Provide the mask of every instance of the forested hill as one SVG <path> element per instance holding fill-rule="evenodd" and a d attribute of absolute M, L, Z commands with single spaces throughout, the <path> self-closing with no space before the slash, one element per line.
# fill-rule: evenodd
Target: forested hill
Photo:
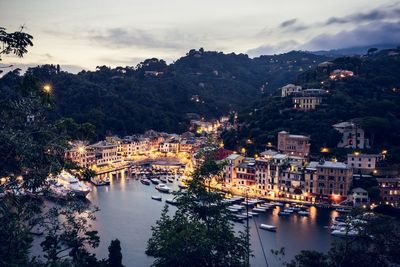
<path fill-rule="evenodd" d="M 25 73 L 25 77 L 32 76 L 41 83 L 50 83 L 53 89 L 51 95 L 55 103 L 57 116 L 69 117 L 80 123 L 89 122 L 95 125 L 99 138 L 107 133 L 122 134 L 127 134 L 144 131 L 151 128 L 156 130 L 176 132 L 184 131 L 188 125 L 187 113 L 195 113 L 203 117 L 214 118 L 227 113 L 231 110 L 237 110 L 260 96 L 262 91 L 274 90 L 292 80 L 303 70 L 308 69 L 329 58 L 304 52 L 295 52 L 252 59 L 242 54 L 225 54 L 218 52 L 207 52 L 201 49 L 190 51 L 184 56 L 172 64 L 168 65 L 164 61 L 155 58 L 146 60 L 134 67 L 123 67 L 111 68 L 104 66 L 97 67 L 95 71 L 83 71 L 75 75 L 60 70 L 58 66 L 46 65 L 30 69 Z M 17 72 L 6 74 L 0 81 L 0 86 L 13 86 L 22 79 Z"/>
<path fill-rule="evenodd" d="M 225 145 L 229 148 L 247 147 L 249 154 L 265 149 L 265 143 L 270 142 L 276 144 L 276 133 L 285 130 L 295 134 L 311 135 L 312 150 L 316 153 L 323 147 L 335 148 L 338 141 L 338 132 L 333 129 L 332 125 L 339 122 L 354 119 L 361 124 L 370 140 L 372 147 L 371 152 L 377 152 L 383 149 L 388 149 L 393 157 L 400 154 L 400 49 L 391 49 L 372 53 L 359 57 L 341 57 L 331 61 L 332 65 L 325 67 L 317 67 L 302 73 L 296 78 L 296 84 L 301 85 L 305 88 L 325 88 L 329 93 L 323 103 L 314 110 L 308 111 L 294 110 L 291 97 L 281 98 L 279 91 L 272 95 L 265 96 L 250 107 L 239 113 L 239 120 L 240 126 L 238 131 L 224 133 Z M 332 71 L 338 69 L 354 71 L 354 76 L 333 79 L 329 77 Z M 344 154 L 351 151 L 336 151 L 331 149 L 333 153 Z M 245 142 L 249 139 L 253 140 L 250 145 Z M 400 162 L 400 156 L 396 161 Z"/>

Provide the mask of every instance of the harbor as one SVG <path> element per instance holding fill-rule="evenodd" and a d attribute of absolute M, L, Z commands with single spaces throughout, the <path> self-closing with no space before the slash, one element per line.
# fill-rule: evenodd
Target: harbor
<path fill-rule="evenodd" d="M 168 203 L 171 213 L 176 209 L 173 202 L 173 195 L 159 192 L 152 183 L 148 185 L 141 183 L 140 179 L 122 174 L 119 178 L 110 178 L 110 186 L 92 187 L 92 191 L 86 196 L 93 205 L 98 206 L 100 210 L 97 214 L 97 219 L 94 224 L 101 238 L 100 246 L 94 251 L 101 257 L 107 257 L 109 242 L 115 237 L 121 240 L 125 266 L 129 266 L 128 262 L 135 262 L 140 266 L 150 266 L 154 259 L 144 253 L 148 240 L 151 235 L 151 228 L 160 217 L 162 208 Z M 303 216 L 297 213 L 289 216 L 279 216 L 282 207 L 277 202 L 273 209 L 266 212 L 249 211 L 254 214 L 249 220 L 252 250 L 254 255 L 251 259 L 252 266 L 265 266 L 261 247 L 263 246 L 267 256 L 269 266 L 282 266 L 280 262 L 270 253 L 271 249 L 277 250 L 284 246 L 286 255 L 284 259 L 289 260 L 302 249 L 312 249 L 320 251 L 327 251 L 331 243 L 335 238 L 331 233 L 331 227 L 334 218 L 340 215 L 337 211 L 331 209 L 310 207 L 308 216 Z M 180 180 L 175 178 L 172 183 L 166 183 L 172 190 L 179 190 Z M 234 222 L 236 230 L 243 231 L 246 223 Z M 262 224 L 276 227 L 275 231 L 271 231 L 260 228 Z M 157 200 L 151 199 L 154 195 L 162 198 Z M 257 230 L 261 238 L 258 238 Z M 246 212 L 242 210 L 241 214 Z"/>

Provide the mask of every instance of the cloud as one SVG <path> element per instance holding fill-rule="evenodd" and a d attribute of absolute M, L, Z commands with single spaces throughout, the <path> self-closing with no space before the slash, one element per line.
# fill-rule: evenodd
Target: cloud
<path fill-rule="evenodd" d="M 287 41 L 281 42 L 277 44 L 267 44 L 251 49 L 247 51 L 247 54 L 252 57 L 263 55 L 267 55 L 272 54 L 279 53 L 292 50 L 297 46 L 300 44 L 294 40 L 291 40 Z"/>
<path fill-rule="evenodd" d="M 292 19 L 288 20 L 287 20 L 281 23 L 280 26 L 282 28 L 286 28 L 286 27 L 294 25 L 297 21 L 297 18 Z"/>
<path fill-rule="evenodd" d="M 391 6 L 387 6 L 364 13 L 356 13 L 348 16 L 337 18 L 339 17 L 333 17 L 328 19 L 324 24 L 326 25 L 341 24 L 350 23 L 357 24 L 367 22 L 387 20 L 396 19 L 400 16 L 400 8 L 398 8 L 400 4 L 397 3 Z"/>
<path fill-rule="evenodd" d="M 348 31 L 344 31 L 334 34 L 322 34 L 315 37 L 299 47 L 299 49 L 314 50 L 319 50 L 336 49 L 360 46 L 365 46 L 385 43 L 388 44 L 400 44 L 400 21 L 394 22 L 375 22 L 360 26 Z"/>
<path fill-rule="evenodd" d="M 90 31 L 88 34 L 90 40 L 101 45 L 112 46 L 119 48 L 129 47 L 148 48 L 170 49 L 174 50 L 181 49 L 187 49 L 190 45 L 199 41 L 198 39 L 188 34 L 183 34 L 175 30 L 163 30 L 160 34 L 153 33 L 139 29 L 112 28 L 104 31 Z"/>

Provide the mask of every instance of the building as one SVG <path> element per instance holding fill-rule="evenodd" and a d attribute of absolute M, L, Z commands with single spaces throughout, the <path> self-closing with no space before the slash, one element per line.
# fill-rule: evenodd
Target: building
<path fill-rule="evenodd" d="M 79 166 L 85 168 L 91 168 L 94 164 L 95 166 L 96 162 L 95 153 L 93 149 L 80 142 L 76 143 L 74 143 L 71 149 L 67 150 L 65 154 L 65 158 L 75 163 Z"/>
<path fill-rule="evenodd" d="M 376 168 L 377 162 L 381 160 L 382 156 L 378 154 L 364 154 L 356 152 L 355 153 L 347 155 L 347 165 L 353 168 L 354 173 L 357 174 L 372 174 Z"/>
<path fill-rule="evenodd" d="M 96 160 L 96 165 L 104 165 L 113 163 L 120 160 L 121 158 L 118 154 L 118 145 L 105 141 L 101 141 L 89 146 L 94 151 Z"/>
<path fill-rule="evenodd" d="M 348 70 L 337 69 L 333 71 L 332 71 L 329 77 L 330 77 L 331 80 L 334 80 L 341 79 L 354 76 L 354 74 L 353 72 Z"/>
<path fill-rule="evenodd" d="M 244 161 L 244 157 L 242 155 L 236 154 L 231 154 L 233 155 L 229 155 L 226 159 L 227 162 L 225 166 L 223 171 L 224 173 L 224 182 L 229 184 L 233 182 L 233 179 L 237 177 L 236 168 L 237 166 Z"/>
<path fill-rule="evenodd" d="M 347 121 L 339 123 L 333 125 L 334 129 L 341 133 L 342 134 L 342 138 L 339 142 L 337 146 L 337 147 L 342 148 L 356 148 L 361 149 L 370 148 L 369 141 L 370 140 L 365 137 L 365 133 L 364 131 L 360 126 L 359 124 L 353 121 Z"/>
<path fill-rule="evenodd" d="M 312 110 L 322 103 L 323 99 L 322 97 L 316 96 L 294 96 L 292 100 L 293 102 L 293 107 L 294 109 L 303 110 Z"/>
<path fill-rule="evenodd" d="M 188 140 L 184 139 L 186 140 L 182 140 L 179 145 L 179 152 L 183 152 L 190 153 L 192 150 L 194 146 L 194 140 Z"/>
<path fill-rule="evenodd" d="M 303 157 L 308 157 L 310 150 L 310 142 L 309 144 L 310 139 L 309 137 L 301 135 L 292 135 L 285 131 L 282 131 L 278 133 L 278 149 L 281 153 L 286 154 Z"/>
<path fill-rule="evenodd" d="M 365 189 L 358 187 L 359 188 L 354 188 L 351 192 L 351 193 L 348 199 L 352 201 L 354 207 L 358 207 L 366 205 L 369 205 L 370 200 L 368 194 L 368 193 Z"/>
<path fill-rule="evenodd" d="M 323 102 L 324 97 L 326 97 L 327 93 L 327 91 L 322 89 L 306 89 L 299 92 L 293 93 L 292 92 L 293 97 L 292 100 L 294 109 L 303 110 L 312 110 L 314 109 Z"/>
<path fill-rule="evenodd" d="M 322 160 L 319 162 L 311 161 L 306 168 L 305 175 L 304 180 L 305 178 L 305 190 L 307 193 L 315 195 L 337 203 L 345 199 L 347 196 L 351 186 L 352 182 L 353 173 L 352 168 L 341 162 L 323 161 Z"/>
<path fill-rule="evenodd" d="M 300 92 L 302 89 L 302 87 L 301 86 L 297 86 L 293 84 L 288 84 L 282 87 L 281 88 L 281 97 L 286 97 L 294 93 Z"/>
<path fill-rule="evenodd" d="M 221 147 L 217 149 L 213 152 L 213 159 L 216 161 L 220 161 L 225 159 L 229 156 L 235 153 L 234 151 L 225 149 L 222 147 Z"/>
<path fill-rule="evenodd" d="M 234 185 L 240 185 L 251 186 L 255 185 L 256 181 L 255 176 L 256 178 L 255 171 L 255 163 L 254 159 L 250 158 L 246 158 L 248 159 L 243 160 L 240 164 L 235 167 L 236 171 L 236 176 L 234 176 L 232 180 Z"/>
<path fill-rule="evenodd" d="M 382 204 L 391 205 L 395 207 L 400 207 L 400 178 L 377 178 L 378 185 L 380 193 L 381 203 Z"/>
<path fill-rule="evenodd" d="M 169 141 L 165 141 L 160 143 L 159 147 L 159 151 L 165 153 L 177 153 L 179 152 L 179 148 L 180 144 L 178 140 L 171 140 Z"/>

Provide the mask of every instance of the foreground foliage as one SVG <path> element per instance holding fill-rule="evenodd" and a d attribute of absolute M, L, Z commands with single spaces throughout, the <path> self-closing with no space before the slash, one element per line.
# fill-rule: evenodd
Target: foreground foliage
<path fill-rule="evenodd" d="M 222 201 L 222 196 L 217 192 L 210 191 L 205 185 L 208 179 L 219 174 L 220 168 L 213 160 L 206 158 L 205 163 L 199 168 L 195 170 L 187 191 L 181 192 L 177 194 L 178 208 L 174 215 L 170 216 L 168 212 L 168 206 L 165 207 L 160 218 L 152 229 L 153 233 L 148 242 L 146 253 L 156 258 L 153 265 L 158 267 L 165 266 L 246 266 L 250 252 L 246 235 L 243 233 L 236 234 L 230 221 L 229 216 Z"/>

